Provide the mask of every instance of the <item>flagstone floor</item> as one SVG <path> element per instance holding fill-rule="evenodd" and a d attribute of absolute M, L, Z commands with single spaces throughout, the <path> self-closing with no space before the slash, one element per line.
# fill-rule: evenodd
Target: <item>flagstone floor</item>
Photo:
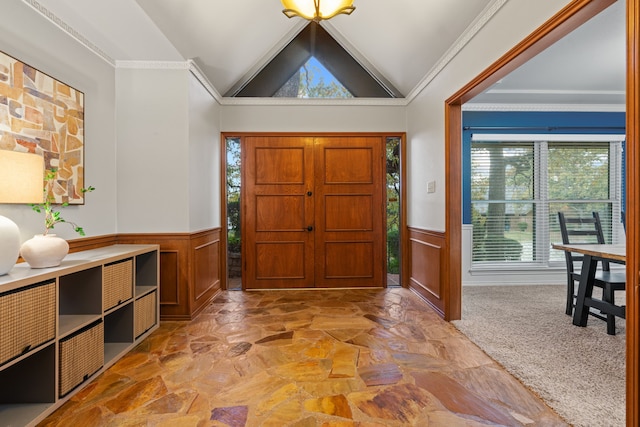
<path fill-rule="evenodd" d="M 246 292 L 226 291 L 219 296 L 192 322 L 161 322 L 159 329 L 40 424 L 44 426 L 220 426 L 371 427 L 394 426 L 564 426 L 568 425 L 542 402 L 448 323 L 443 321 L 419 298 L 406 289 L 394 288 L 381 290 L 326 290 Z"/>

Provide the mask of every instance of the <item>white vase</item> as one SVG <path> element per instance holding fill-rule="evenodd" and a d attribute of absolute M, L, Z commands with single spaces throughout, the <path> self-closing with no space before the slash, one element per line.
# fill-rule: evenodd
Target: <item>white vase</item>
<path fill-rule="evenodd" d="M 69 251 L 69 246 L 67 241 L 53 234 L 43 235 L 39 234 L 23 243 L 20 249 L 20 254 L 25 261 L 33 268 L 42 268 L 58 266 Z"/>
<path fill-rule="evenodd" d="M 20 235 L 19 230 L 16 224 L 8 218 L 0 215 L 0 276 L 9 272 L 17 262 L 20 245 Z"/>

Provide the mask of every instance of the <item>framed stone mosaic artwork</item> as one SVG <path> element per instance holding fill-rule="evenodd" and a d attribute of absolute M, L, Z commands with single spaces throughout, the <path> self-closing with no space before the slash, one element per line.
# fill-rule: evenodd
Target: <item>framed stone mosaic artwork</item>
<path fill-rule="evenodd" d="M 84 195 L 81 190 L 84 186 L 84 93 L 0 51 L 0 149 L 34 153 L 44 156 L 46 170 L 56 169 L 56 177 L 49 196 L 57 203 L 84 204 Z"/>

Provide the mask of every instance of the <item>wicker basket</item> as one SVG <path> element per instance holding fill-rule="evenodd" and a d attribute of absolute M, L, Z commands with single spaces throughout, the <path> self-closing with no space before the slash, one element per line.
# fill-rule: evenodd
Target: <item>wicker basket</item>
<path fill-rule="evenodd" d="M 48 341 L 55 339 L 56 329 L 56 293 L 55 282 L 51 281 L 9 292 L 0 295 L 0 365 L 15 358 Z"/>
<path fill-rule="evenodd" d="M 84 328 L 77 333 L 71 336 L 60 340 L 59 345 L 59 361 L 60 365 L 59 374 L 59 396 L 63 397 L 99 370 L 104 364 L 104 327 L 101 320 Z"/>
<path fill-rule="evenodd" d="M 104 265 L 104 309 L 105 311 L 118 305 L 123 302 L 132 298 L 133 294 L 133 263 L 131 259 L 123 261 Z"/>
<path fill-rule="evenodd" d="M 148 330 L 156 324 L 156 311 L 157 307 L 156 302 L 156 292 L 152 292 L 135 301 L 134 324 L 134 334 L 136 338 Z"/>

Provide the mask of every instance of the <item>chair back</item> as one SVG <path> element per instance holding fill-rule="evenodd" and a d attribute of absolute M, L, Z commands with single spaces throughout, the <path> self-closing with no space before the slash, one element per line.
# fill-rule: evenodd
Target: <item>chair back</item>
<path fill-rule="evenodd" d="M 592 212 L 592 217 L 586 218 L 566 217 L 563 212 L 558 212 L 558 217 L 562 239 L 564 244 L 606 244 L 600 218 L 598 212 Z M 565 256 L 567 264 L 567 269 L 571 274 L 574 270 L 574 262 L 582 261 L 583 256 L 578 254 L 572 253 L 565 251 Z M 609 262 L 602 262 L 603 271 L 609 271 Z"/>

